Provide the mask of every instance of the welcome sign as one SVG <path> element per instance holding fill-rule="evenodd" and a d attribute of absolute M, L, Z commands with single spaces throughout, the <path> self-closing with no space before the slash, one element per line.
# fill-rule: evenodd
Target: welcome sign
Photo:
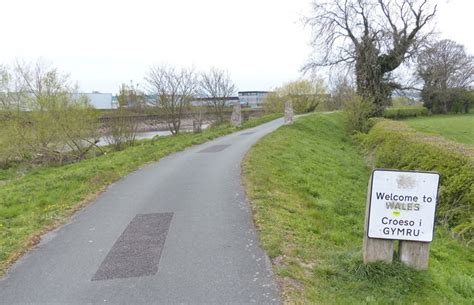
<path fill-rule="evenodd" d="M 372 174 L 371 189 L 369 208 L 368 233 L 369 238 L 404 240 L 427 242 L 431 242 L 433 238 L 434 223 L 436 207 L 438 199 L 438 193 L 440 177 L 438 173 L 428 172 L 400 171 L 375 169 Z"/>

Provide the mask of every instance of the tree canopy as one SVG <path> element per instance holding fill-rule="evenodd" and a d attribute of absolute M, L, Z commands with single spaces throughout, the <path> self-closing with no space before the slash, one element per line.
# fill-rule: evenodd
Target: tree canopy
<path fill-rule="evenodd" d="M 307 70 L 316 69 L 322 66 L 347 65 L 355 70 L 357 92 L 364 98 L 370 98 L 375 103 L 374 114 L 379 116 L 390 101 L 391 92 L 397 87 L 390 74 L 406 60 L 414 55 L 420 46 L 430 34 L 430 31 L 422 31 L 433 18 L 436 12 L 436 6 L 430 7 L 427 0 L 336 0 L 332 1 L 313 1 L 313 15 L 307 18 L 306 23 L 312 28 L 313 34 L 312 45 L 316 51 L 312 59 L 303 69 Z"/>
<path fill-rule="evenodd" d="M 322 80 L 297 80 L 283 85 L 282 87 L 275 88 L 275 90 L 267 95 L 263 104 L 265 111 L 270 112 L 283 112 L 285 101 L 291 100 L 296 113 L 305 113 L 314 111 L 319 104 L 326 98 L 326 89 Z"/>

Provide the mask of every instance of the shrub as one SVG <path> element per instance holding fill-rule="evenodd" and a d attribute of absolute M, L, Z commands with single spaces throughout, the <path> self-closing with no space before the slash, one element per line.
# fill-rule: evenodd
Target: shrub
<path fill-rule="evenodd" d="M 351 98 L 346 100 L 346 102 L 344 106 L 344 110 L 347 116 L 346 125 L 348 132 L 352 133 L 361 132 L 366 133 L 370 128 L 370 123 L 369 118 L 372 113 L 374 109 L 374 105 L 372 101 L 368 99 L 365 99 L 359 96 L 354 96 Z"/>
<path fill-rule="evenodd" d="M 393 119 L 401 119 L 411 117 L 424 116 L 428 115 L 428 109 L 425 107 L 418 106 L 414 106 L 412 107 L 388 108 L 384 111 L 382 115 L 384 118 Z"/>
<path fill-rule="evenodd" d="M 1 166 L 6 167 L 11 162 L 30 160 L 39 163 L 60 163 L 83 159 L 96 144 L 98 140 L 97 113 L 86 97 L 77 93 L 77 87 L 72 85 L 68 76 L 51 67 L 39 61 L 35 66 L 17 63 L 15 67 L 4 73 L 8 73 L 8 77 L 2 80 L 0 88 L 3 92 L 0 96 L 0 112 L 2 116 L 0 123 L 0 160 Z"/>
<path fill-rule="evenodd" d="M 438 171 L 441 175 L 441 181 L 438 207 L 437 212 L 437 222 L 448 227 L 457 236 L 471 242 L 474 234 L 473 212 L 474 198 L 474 150 L 473 146 L 455 143 L 438 136 L 416 132 L 400 122 L 385 120 L 379 120 L 367 135 L 360 135 L 359 138 L 372 155 L 374 167 L 407 170 Z"/>

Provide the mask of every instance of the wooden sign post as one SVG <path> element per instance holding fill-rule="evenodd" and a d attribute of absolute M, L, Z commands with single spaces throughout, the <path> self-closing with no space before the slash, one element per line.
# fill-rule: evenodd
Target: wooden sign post
<path fill-rule="evenodd" d="M 384 239 L 374 239 L 368 237 L 368 225 L 370 206 L 370 195 L 372 191 L 372 174 L 369 180 L 367 202 L 366 206 L 365 225 L 364 232 L 363 249 L 364 247 L 363 255 L 363 259 L 366 264 L 371 262 L 382 261 L 389 263 L 391 263 L 393 259 L 393 241 Z"/>
<path fill-rule="evenodd" d="M 372 174 L 369 183 L 369 188 L 367 202 L 364 241 L 364 263 L 379 261 L 392 262 L 393 253 L 393 240 L 400 240 L 399 251 L 400 260 L 405 264 L 419 270 L 428 269 L 429 245 L 433 238 L 435 213 L 439 186 L 439 174 L 430 172 L 400 171 L 375 169 Z"/>

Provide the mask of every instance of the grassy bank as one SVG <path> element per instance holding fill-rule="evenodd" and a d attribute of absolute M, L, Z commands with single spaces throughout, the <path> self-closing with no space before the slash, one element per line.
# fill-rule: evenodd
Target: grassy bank
<path fill-rule="evenodd" d="M 469 304 L 474 296 L 473 263 L 473 249 L 453 239 L 442 229 L 438 229 L 432 246 L 429 271 L 416 272 L 398 263 L 388 265 L 379 263 L 366 266 L 362 263 L 362 246 L 364 214 L 367 186 L 370 171 L 361 152 L 345 133 L 342 113 L 313 115 L 301 118 L 292 126 L 285 126 L 261 140 L 248 154 L 243 166 L 246 188 L 255 212 L 255 221 L 261 233 L 261 243 L 271 258 L 282 289 L 284 303 L 295 304 Z"/>
<path fill-rule="evenodd" d="M 413 128 L 419 131 L 424 132 L 439 134 L 447 138 L 461 143 L 474 144 L 474 112 L 469 114 L 449 115 L 439 115 L 428 117 L 419 117 L 417 118 L 404 120 L 404 122 Z"/>
<path fill-rule="evenodd" d="M 182 134 L 178 136 L 157 138 L 153 140 L 147 140 L 139 141 L 137 145 L 120 152 L 112 152 L 99 157 L 64 166 L 55 166 L 31 168 L 25 167 L 20 167 L 7 170 L 0 170 L 0 275 L 4 273 L 9 264 L 38 241 L 41 233 L 66 221 L 70 215 L 111 183 L 146 164 L 158 160 L 162 157 L 183 149 L 238 130 L 229 126 L 225 126 L 205 131 L 199 134 Z M 277 118 L 281 115 L 269 115 L 244 122 L 242 129 L 252 127 Z"/>

